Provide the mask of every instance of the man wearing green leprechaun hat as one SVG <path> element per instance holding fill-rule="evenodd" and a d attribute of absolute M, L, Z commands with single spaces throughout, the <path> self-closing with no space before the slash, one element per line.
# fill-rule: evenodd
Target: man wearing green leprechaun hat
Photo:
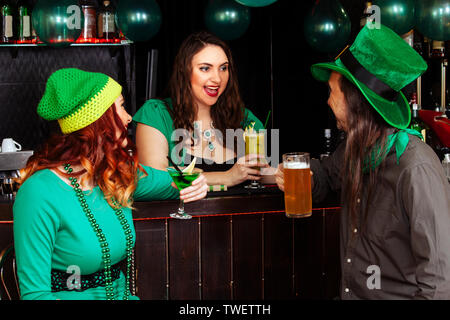
<path fill-rule="evenodd" d="M 342 299 L 450 299 L 450 188 L 438 158 L 431 148 L 422 141 L 420 134 L 407 128 L 411 119 L 409 105 L 401 89 L 419 77 L 427 68 L 425 61 L 400 37 L 390 29 L 382 25 L 378 28 L 370 28 L 366 25 L 358 34 L 353 44 L 349 47 L 333 62 L 315 64 L 310 69 L 316 79 L 328 83 L 330 91 L 328 103 L 336 117 L 338 127 L 346 132 L 346 138 L 331 156 L 321 161 L 311 160 L 313 201 L 321 201 L 331 189 L 341 194 L 341 225 L 340 230 L 341 286 L 340 295 Z M 283 172 L 281 165 L 275 177 L 280 188 L 284 190 Z"/>

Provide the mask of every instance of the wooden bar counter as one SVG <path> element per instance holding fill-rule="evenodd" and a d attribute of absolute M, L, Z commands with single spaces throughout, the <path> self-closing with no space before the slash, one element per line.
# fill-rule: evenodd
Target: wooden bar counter
<path fill-rule="evenodd" d="M 284 195 L 274 186 L 267 186 L 264 191 L 236 193 L 212 193 L 205 199 L 185 205 L 185 210 L 194 217 L 189 220 L 170 219 L 169 214 L 177 210 L 178 200 L 135 203 L 134 220 L 137 238 L 136 249 L 136 293 L 142 299 L 236 300 L 331 299 L 339 295 L 339 208 L 333 199 L 322 205 L 315 205 L 311 217 L 298 219 L 286 218 L 284 210 Z M 12 202 L 2 201 L 0 205 L 0 250 L 13 242 L 12 222 Z"/>

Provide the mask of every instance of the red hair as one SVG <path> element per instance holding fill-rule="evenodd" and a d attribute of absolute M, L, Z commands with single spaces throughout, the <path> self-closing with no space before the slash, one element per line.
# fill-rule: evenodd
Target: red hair
<path fill-rule="evenodd" d="M 115 109 L 114 103 L 97 121 L 84 128 L 66 135 L 61 133 L 52 135 L 28 161 L 26 167 L 21 170 L 20 185 L 35 172 L 44 169 L 54 169 L 67 178 L 70 176 L 58 168 L 68 163 L 72 165 L 81 165 L 84 169 L 70 174 L 74 176 L 79 176 L 86 173 L 80 182 L 91 181 L 102 190 L 107 201 L 111 207 L 117 208 L 116 202 L 123 207 L 131 207 L 133 201 L 132 196 L 136 188 L 138 177 L 138 168 L 142 169 L 138 162 L 136 148 L 133 142 L 128 137 L 127 131 Z M 117 137 L 117 128 L 121 131 L 121 135 Z M 124 141 L 128 141 L 126 147 L 122 147 Z"/>

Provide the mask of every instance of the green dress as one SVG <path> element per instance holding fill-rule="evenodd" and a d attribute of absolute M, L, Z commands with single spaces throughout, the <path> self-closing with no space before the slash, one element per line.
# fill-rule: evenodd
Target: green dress
<path fill-rule="evenodd" d="M 171 138 L 172 134 L 175 129 L 173 125 L 173 121 L 167 108 L 166 102 L 169 108 L 172 108 L 171 99 L 160 100 L 158 99 L 150 99 L 137 111 L 133 118 L 134 122 L 142 123 L 152 127 L 160 131 L 165 137 L 168 143 L 169 149 L 169 154 L 172 155 L 178 141 Z M 245 108 L 244 120 L 241 124 L 243 129 L 252 122 L 255 122 L 254 129 L 259 130 L 264 129 L 262 122 L 249 110 Z M 181 158 L 183 162 L 184 157 L 182 154 Z M 173 160 L 175 157 L 171 156 Z"/>
<path fill-rule="evenodd" d="M 73 189 L 54 173 L 47 168 L 36 172 L 22 185 L 18 192 L 13 206 L 14 222 L 14 240 L 21 298 L 26 300 L 37 299 L 52 300 L 56 299 L 85 300 L 102 300 L 106 297 L 105 288 L 101 286 L 80 291 L 76 290 L 51 292 L 51 269 L 72 273 L 70 266 L 77 266 L 82 276 L 103 270 L 101 249 L 98 239 L 83 211 Z M 126 258 L 126 242 L 124 232 L 113 210 L 104 199 L 102 190 L 97 186 L 93 190 L 84 192 L 86 200 L 106 238 L 109 245 L 112 266 Z M 135 200 L 173 199 L 178 197 L 178 191 L 170 185 L 172 181 L 167 172 L 143 166 L 148 175 L 140 179 L 134 196 Z M 122 299 L 125 288 L 125 276 L 121 271 L 119 279 L 113 282 L 116 299 Z M 123 211 L 132 231 L 134 242 L 135 232 L 130 209 L 124 207 Z M 138 299 L 132 295 L 129 299 Z"/>

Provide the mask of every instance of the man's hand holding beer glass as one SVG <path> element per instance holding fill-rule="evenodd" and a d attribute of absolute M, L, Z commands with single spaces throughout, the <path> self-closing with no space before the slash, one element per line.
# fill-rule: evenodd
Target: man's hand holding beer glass
<path fill-rule="evenodd" d="M 280 163 L 275 173 L 275 181 L 280 190 L 284 192 L 284 174 L 283 165 L 284 164 Z M 315 188 L 314 187 L 314 180 L 312 177 L 314 172 L 310 171 L 311 177 L 311 189 Z"/>

